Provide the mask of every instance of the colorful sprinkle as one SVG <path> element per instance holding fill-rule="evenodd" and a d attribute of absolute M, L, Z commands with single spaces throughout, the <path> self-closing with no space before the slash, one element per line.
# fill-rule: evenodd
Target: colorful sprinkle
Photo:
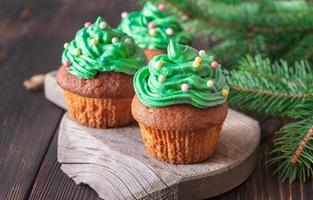
<path fill-rule="evenodd" d="M 125 11 L 121 13 L 121 17 L 124 18 L 126 18 L 128 16 L 128 12 L 125 12 Z"/>
<path fill-rule="evenodd" d="M 162 83 L 166 80 L 166 76 L 165 75 L 161 75 L 158 77 L 158 81 Z"/>
<path fill-rule="evenodd" d="M 99 42 L 94 38 L 90 40 L 90 44 L 95 45 Z"/>
<path fill-rule="evenodd" d="M 125 41 L 126 44 L 132 44 L 133 42 L 131 38 L 126 38 Z"/>
<path fill-rule="evenodd" d="M 71 66 L 71 62 L 67 61 L 66 61 L 63 63 L 65 67 L 70 67 Z"/>
<path fill-rule="evenodd" d="M 215 61 L 214 60 L 211 64 L 212 69 L 214 69 L 214 70 L 218 68 L 219 67 L 219 63 Z"/>
<path fill-rule="evenodd" d="M 227 89 L 223 89 L 221 92 L 222 96 L 227 97 L 229 94 L 229 90 Z"/>
<path fill-rule="evenodd" d="M 197 62 L 201 63 L 202 60 L 201 57 L 197 56 L 196 58 L 195 56 L 195 62 Z"/>
<path fill-rule="evenodd" d="M 167 28 L 166 30 L 166 34 L 170 36 L 174 34 L 174 30 L 171 28 Z"/>
<path fill-rule="evenodd" d="M 113 37 L 111 41 L 114 45 L 116 43 L 120 41 L 119 40 L 117 37 Z"/>
<path fill-rule="evenodd" d="M 208 80 L 207 82 L 207 86 L 210 88 L 214 86 L 214 81 L 212 80 Z"/>
<path fill-rule="evenodd" d="M 64 49 L 68 48 L 69 47 L 69 43 L 64 43 L 63 47 L 64 45 Z"/>
<path fill-rule="evenodd" d="M 201 63 L 201 57 L 199 57 L 197 56 L 194 61 L 193 63 L 193 67 L 197 68 L 200 67 Z"/>
<path fill-rule="evenodd" d="M 149 31 L 149 35 L 154 36 L 156 35 L 156 29 L 150 29 Z"/>
<path fill-rule="evenodd" d="M 164 63 L 160 60 L 156 62 L 156 68 L 159 69 L 162 67 L 163 67 L 163 65 Z"/>
<path fill-rule="evenodd" d="M 200 50 L 199 52 L 199 56 L 203 57 L 206 53 L 206 51 L 204 50 Z"/>
<path fill-rule="evenodd" d="M 156 27 L 155 24 L 156 23 L 150 22 L 148 25 L 149 30 L 150 29 L 154 29 Z"/>
<path fill-rule="evenodd" d="M 89 22 L 85 22 L 84 26 L 87 27 L 91 26 L 91 22 L 87 21 Z"/>
<path fill-rule="evenodd" d="M 159 10 L 161 11 L 165 10 L 165 8 L 164 4 L 159 4 L 158 7 Z"/>
<path fill-rule="evenodd" d="M 74 51 L 75 56 L 76 55 L 80 55 L 81 53 L 81 49 L 80 48 L 76 48 Z"/>
<path fill-rule="evenodd" d="M 181 90 L 184 92 L 188 92 L 189 88 L 189 85 L 185 83 L 181 85 Z"/>
<path fill-rule="evenodd" d="M 101 22 L 99 25 L 100 30 L 101 29 L 105 29 L 106 27 L 106 23 L 105 22 Z"/>
<path fill-rule="evenodd" d="M 193 67 L 197 68 L 200 67 L 201 63 L 194 61 L 193 63 Z"/>

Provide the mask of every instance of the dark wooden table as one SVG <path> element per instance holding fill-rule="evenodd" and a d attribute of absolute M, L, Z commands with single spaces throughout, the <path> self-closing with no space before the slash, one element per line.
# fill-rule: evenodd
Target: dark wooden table
<path fill-rule="evenodd" d="M 76 31 L 88 20 L 93 21 L 101 14 L 113 27 L 119 23 L 121 12 L 134 10 L 138 8 L 136 1 L 116 0 L 60 0 L 56 1 L 50 0 L 0 0 L 0 7 L 0 147 L 0 199 L 12 199 L 16 200 L 23 199 L 98 199 L 97 194 L 87 186 L 78 186 L 61 171 L 57 159 L 57 131 L 63 110 L 45 100 L 42 92 L 32 93 L 25 90 L 22 85 L 23 80 L 37 73 L 45 73 L 55 69 L 60 63 L 60 56 L 63 49 L 63 43 L 71 39 Z M 278 177 L 272 175 L 273 168 L 265 164 L 271 144 L 271 139 L 267 138 L 262 141 L 258 165 L 248 180 L 233 190 L 213 199 L 313 199 L 313 181 L 311 180 L 306 183 L 295 182 L 291 185 L 281 182 Z M 208 45 L 205 41 L 194 42 L 195 47 L 204 48 Z"/>

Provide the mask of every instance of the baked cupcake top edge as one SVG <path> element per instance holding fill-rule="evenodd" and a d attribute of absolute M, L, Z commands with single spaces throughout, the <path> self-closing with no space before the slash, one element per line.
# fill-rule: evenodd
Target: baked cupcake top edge
<path fill-rule="evenodd" d="M 153 49 L 157 49 L 161 50 L 166 49 L 169 42 L 171 40 L 182 43 L 188 43 L 192 39 L 191 34 L 187 33 L 182 26 L 174 16 L 168 15 L 165 12 L 165 7 L 162 3 L 157 6 L 150 2 L 146 2 L 143 7 L 141 11 L 132 12 L 128 14 L 122 14 L 122 20 L 118 28 L 120 30 L 129 35 L 133 37 L 138 46 L 142 48 Z"/>
<path fill-rule="evenodd" d="M 199 51 L 189 46 L 176 43 L 171 41 L 168 46 L 166 54 L 156 56 L 150 61 L 148 66 L 141 69 L 134 75 L 134 86 L 135 92 L 141 102 L 148 107 L 161 107 L 180 104 L 189 104 L 198 108 L 206 108 L 222 104 L 227 100 L 229 89 L 226 83 L 226 78 L 227 70 L 223 71 L 217 62 L 203 50 Z"/>
<path fill-rule="evenodd" d="M 63 65 L 67 66 L 68 72 L 80 78 L 87 79 L 94 78 L 98 72 L 103 72 L 112 71 L 121 72 L 129 75 L 133 75 L 140 68 L 145 65 L 145 57 L 143 52 L 135 43 L 132 38 L 121 32 L 115 29 L 112 29 L 106 21 L 102 17 L 98 17 L 95 23 L 86 22 L 84 27 L 77 32 L 75 38 L 68 43 L 65 43 L 62 58 Z"/>

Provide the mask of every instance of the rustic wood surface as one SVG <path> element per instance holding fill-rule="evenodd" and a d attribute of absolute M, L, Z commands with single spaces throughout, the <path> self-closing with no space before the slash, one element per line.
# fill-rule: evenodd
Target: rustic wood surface
<path fill-rule="evenodd" d="M 58 160 L 61 164 L 62 171 L 74 180 L 76 184 L 86 184 L 93 188 L 102 199 L 170 199 L 196 199 L 212 197 L 226 192 L 237 186 L 247 179 L 255 167 L 258 159 L 258 147 L 260 140 L 260 127 L 256 120 L 230 109 L 223 126 L 219 143 L 213 156 L 206 161 L 198 164 L 184 165 L 173 165 L 158 161 L 149 156 L 145 150 L 136 123 L 129 127 L 110 129 L 92 129 L 80 125 L 70 118 L 68 114 L 64 115 L 60 124 L 58 135 Z M 66 107 L 63 91 L 56 82 L 56 71 L 47 74 L 45 80 L 45 95 L 48 100 L 65 109 Z"/>
<path fill-rule="evenodd" d="M 260 129 L 258 123 L 254 120 L 233 110 L 229 110 L 229 113 L 225 121 L 218 146 L 215 152 L 211 158 L 201 163 L 186 165 L 173 165 L 162 162 L 152 158 L 146 152 L 140 136 L 138 126 L 134 124 L 128 127 L 102 130 L 87 128 L 80 125 L 65 114 L 60 124 L 58 140 L 58 161 L 62 164 L 61 169 L 78 184 L 82 183 L 90 186 L 104 199 L 180 199 L 189 200 L 206 198 L 215 196 L 223 193 L 239 185 L 250 175 L 257 163 L 257 149 L 260 138 Z"/>
<path fill-rule="evenodd" d="M 134 0 L 58 0 L 54 1 L 40 0 L 0 0 L 0 7 L 0 104 L 0 199 L 10 199 L 14 200 L 25 199 L 57 199 L 64 200 L 73 199 L 77 200 L 84 199 L 99 199 L 96 193 L 87 186 L 78 186 L 60 170 L 60 166 L 57 162 L 57 128 L 63 114 L 63 110 L 45 100 L 43 93 L 31 93 L 25 90 L 22 85 L 23 80 L 28 78 L 37 73 L 46 73 L 59 66 L 63 43 L 73 37 L 75 31 L 87 20 L 95 20 L 97 15 L 103 15 L 112 26 L 117 25 L 120 18 L 120 12 L 126 10 L 130 11 L 138 8 Z M 277 177 L 272 175 L 273 167 L 265 165 L 271 145 L 271 137 L 262 140 L 259 159 L 257 167 L 247 181 L 231 191 L 212 199 L 313 199 L 313 181 L 309 179 L 306 183 L 294 182 L 293 184 L 283 183 Z M 201 49 L 207 47 L 209 41 L 199 40 L 193 44 Z"/>

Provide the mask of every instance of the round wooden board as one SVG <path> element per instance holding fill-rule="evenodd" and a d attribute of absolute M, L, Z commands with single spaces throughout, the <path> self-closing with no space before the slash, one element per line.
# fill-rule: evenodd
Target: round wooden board
<path fill-rule="evenodd" d="M 184 165 L 172 165 L 151 158 L 146 152 L 139 133 L 139 128 L 135 124 L 129 127 L 113 129 L 93 129 L 84 127 L 78 124 L 70 118 L 68 114 L 64 115 L 59 129 L 58 152 L 58 161 L 62 164 L 61 169 L 78 184 L 82 183 L 87 184 L 96 191 L 101 198 L 106 199 L 201 199 L 215 196 L 230 190 L 243 182 L 250 174 L 256 165 L 257 159 L 257 149 L 260 139 L 260 129 L 257 121 L 230 109 L 228 116 L 224 124 L 219 143 L 215 153 L 208 160 L 198 164 Z"/>

